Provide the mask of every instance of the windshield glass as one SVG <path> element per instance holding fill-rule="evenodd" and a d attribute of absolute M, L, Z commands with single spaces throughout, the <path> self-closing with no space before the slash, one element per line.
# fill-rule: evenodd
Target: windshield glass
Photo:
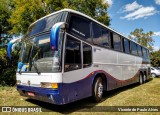
<path fill-rule="evenodd" d="M 59 12 L 61 13 L 57 13 L 43 19 L 42 19 L 30 26 L 27 32 L 26 37 L 28 37 L 42 32 L 49 31 L 54 24 L 58 22 L 65 22 L 66 17 L 67 13 L 68 12 Z"/>
<path fill-rule="evenodd" d="M 40 72 L 56 72 L 61 71 L 61 64 L 60 60 L 61 54 L 61 49 L 60 47 L 58 51 L 55 51 L 51 50 L 50 45 L 50 39 L 49 34 L 45 34 L 45 35 L 40 36 L 29 39 L 25 39 L 22 43 L 22 46 L 20 54 L 19 62 L 23 63 L 24 66 L 17 71 L 26 72 L 35 72 L 39 71 Z M 58 46 L 61 47 L 61 44 Z"/>

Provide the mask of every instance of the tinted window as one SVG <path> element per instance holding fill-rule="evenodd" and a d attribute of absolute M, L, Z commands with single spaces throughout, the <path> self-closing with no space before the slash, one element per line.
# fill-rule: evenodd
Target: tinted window
<path fill-rule="evenodd" d="M 142 56 L 142 47 L 138 45 L 138 55 L 141 56 Z"/>
<path fill-rule="evenodd" d="M 114 33 L 113 36 L 113 40 L 114 50 L 121 51 L 121 40 L 120 36 Z"/>
<path fill-rule="evenodd" d="M 131 42 L 131 54 L 136 55 L 137 55 L 137 44 L 136 44 L 133 42 Z"/>
<path fill-rule="evenodd" d="M 147 50 L 147 57 L 149 58 L 150 57 L 149 54 L 149 50 Z"/>
<path fill-rule="evenodd" d="M 58 22 L 64 22 L 65 20 L 66 12 L 60 12 L 62 13 L 58 13 L 45 18 L 37 22 L 31 26 L 29 28 L 27 34 L 28 36 L 32 36 L 32 35 L 40 33 L 40 32 L 49 31 L 54 24 Z"/>
<path fill-rule="evenodd" d="M 66 44 L 65 59 L 65 71 L 67 71 L 79 69 L 81 68 L 81 52 L 80 48 L 81 50 L 81 45 L 80 41 L 79 41 L 68 36 L 67 37 Z"/>
<path fill-rule="evenodd" d="M 129 40 L 124 38 L 124 52 L 126 53 L 130 53 L 130 47 Z"/>
<path fill-rule="evenodd" d="M 90 66 L 92 62 L 92 47 L 84 43 L 83 44 L 83 68 Z"/>
<path fill-rule="evenodd" d="M 93 40 L 94 44 L 100 45 L 105 47 L 109 47 L 109 33 L 107 29 L 103 28 L 98 25 L 94 23 L 93 24 L 92 28 L 93 26 Z"/>
<path fill-rule="evenodd" d="M 73 15 L 72 15 L 70 20 L 69 31 L 70 33 L 75 35 L 76 36 L 86 40 L 90 42 L 91 42 L 90 33 L 90 21 L 82 17 L 77 16 Z"/>
<path fill-rule="evenodd" d="M 143 57 L 147 57 L 147 50 L 144 48 L 142 48 L 143 53 Z"/>

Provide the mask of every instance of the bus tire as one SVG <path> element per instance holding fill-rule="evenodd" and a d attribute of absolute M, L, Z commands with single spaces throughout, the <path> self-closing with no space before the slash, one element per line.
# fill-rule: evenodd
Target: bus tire
<path fill-rule="evenodd" d="M 96 102 L 100 102 L 102 98 L 104 86 L 103 85 L 102 78 L 101 77 L 97 77 L 94 81 L 93 86 L 93 100 Z"/>
<path fill-rule="evenodd" d="M 141 72 L 139 75 L 139 83 L 140 85 L 143 84 L 143 76 Z"/>
<path fill-rule="evenodd" d="M 155 78 L 156 76 L 155 72 L 154 74 L 153 72 L 151 75 L 152 78 Z"/>

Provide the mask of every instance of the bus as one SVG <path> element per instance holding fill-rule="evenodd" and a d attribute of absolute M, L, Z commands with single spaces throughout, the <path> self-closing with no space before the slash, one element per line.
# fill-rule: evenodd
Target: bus
<path fill-rule="evenodd" d="M 88 97 L 92 97 L 95 102 L 101 102 L 104 91 L 108 91 L 125 86 L 135 83 L 144 84 L 150 77 L 150 63 L 149 50 L 137 43 L 127 38 L 121 34 L 90 17 L 84 14 L 74 10 L 68 9 L 64 9 L 48 15 L 38 20 L 30 25 L 26 34 L 21 40 L 21 49 L 18 63 L 18 67 L 16 75 L 16 85 L 17 89 L 21 96 L 26 96 L 30 98 L 54 104 L 59 105 L 70 103 Z"/>

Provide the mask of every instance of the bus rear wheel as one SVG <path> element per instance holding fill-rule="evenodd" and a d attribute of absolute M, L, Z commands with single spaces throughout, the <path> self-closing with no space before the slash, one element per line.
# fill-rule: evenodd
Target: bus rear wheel
<path fill-rule="evenodd" d="M 104 86 L 103 85 L 102 78 L 101 77 L 97 77 L 94 81 L 93 88 L 93 100 L 96 102 L 100 102 L 102 98 Z"/>

